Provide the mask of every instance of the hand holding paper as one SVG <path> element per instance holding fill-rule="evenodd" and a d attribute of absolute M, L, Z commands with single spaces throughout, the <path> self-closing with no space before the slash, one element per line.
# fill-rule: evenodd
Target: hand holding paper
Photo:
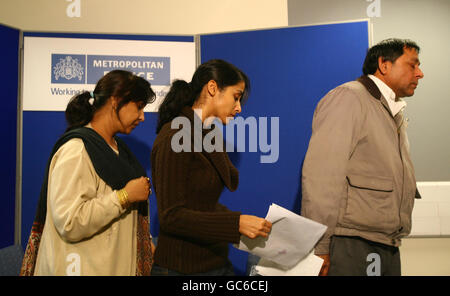
<path fill-rule="evenodd" d="M 271 222 L 259 217 L 248 215 L 241 215 L 239 223 L 239 232 L 250 238 L 255 238 L 259 236 L 267 237 L 271 230 L 272 224 Z"/>

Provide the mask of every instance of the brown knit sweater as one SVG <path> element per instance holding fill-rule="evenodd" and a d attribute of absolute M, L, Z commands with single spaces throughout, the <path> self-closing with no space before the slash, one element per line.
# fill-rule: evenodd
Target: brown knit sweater
<path fill-rule="evenodd" d="M 233 212 L 217 202 L 225 185 L 231 191 L 236 190 L 238 183 L 238 172 L 229 159 L 226 152 L 174 152 L 171 147 L 172 138 L 179 130 L 171 128 L 171 123 L 167 123 L 162 128 L 156 138 L 153 147 L 151 156 L 152 168 L 152 179 L 157 200 L 160 229 L 157 247 L 154 260 L 157 265 L 186 274 L 203 272 L 224 266 L 228 263 L 228 243 L 238 243 L 240 238 L 239 227 L 240 212 Z M 190 120 L 193 134 L 193 122 L 195 114 L 191 108 L 185 107 L 180 115 L 186 117 Z M 191 151 L 193 151 L 193 139 L 191 139 Z M 207 133 L 203 130 L 203 137 Z"/>

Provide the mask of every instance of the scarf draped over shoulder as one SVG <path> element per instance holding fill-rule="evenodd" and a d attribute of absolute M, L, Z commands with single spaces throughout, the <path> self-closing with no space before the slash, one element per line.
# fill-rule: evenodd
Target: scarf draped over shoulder
<path fill-rule="evenodd" d="M 44 178 L 40 193 L 36 214 L 28 241 L 23 260 L 20 275 L 33 275 L 35 267 L 39 246 L 45 222 L 47 210 L 47 190 L 49 169 L 53 156 L 65 143 L 74 138 L 78 138 L 82 139 L 86 150 L 91 160 L 96 172 L 103 181 L 114 190 L 122 189 L 131 180 L 143 176 L 147 176 L 145 170 L 124 142 L 119 137 L 115 137 L 118 146 L 119 154 L 117 155 L 100 135 L 91 128 L 81 127 L 67 132 L 60 137 L 54 146 L 48 160 Z M 150 275 L 151 268 L 153 261 L 151 250 L 151 242 L 149 226 L 149 220 L 148 201 L 137 203 L 138 215 L 137 238 L 137 260 L 136 275 Z"/>

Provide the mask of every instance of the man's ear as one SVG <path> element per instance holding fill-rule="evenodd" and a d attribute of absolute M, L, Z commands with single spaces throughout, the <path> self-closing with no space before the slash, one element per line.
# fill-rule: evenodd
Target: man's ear
<path fill-rule="evenodd" d="M 386 60 L 382 57 L 379 57 L 378 60 L 378 68 L 379 72 L 383 75 L 386 75 L 390 69 L 390 68 L 392 65 L 392 63 L 390 61 Z"/>

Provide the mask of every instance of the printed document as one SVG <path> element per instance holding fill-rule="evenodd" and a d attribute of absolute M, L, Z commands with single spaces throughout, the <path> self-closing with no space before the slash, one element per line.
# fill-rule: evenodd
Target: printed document
<path fill-rule="evenodd" d="M 294 267 L 311 252 L 315 245 L 325 232 L 327 228 L 325 225 L 319 223 L 296 214 L 273 203 L 269 208 L 266 219 L 272 223 L 272 228 L 268 238 L 259 237 L 252 239 L 242 234 L 238 249 L 249 252 L 262 258 L 271 261 L 286 271 Z"/>
<path fill-rule="evenodd" d="M 317 276 L 321 269 L 324 260 L 321 258 L 315 255 L 313 251 L 292 268 L 287 270 L 273 262 L 266 259 L 262 258 L 254 268 L 255 275 L 268 276 Z"/>

